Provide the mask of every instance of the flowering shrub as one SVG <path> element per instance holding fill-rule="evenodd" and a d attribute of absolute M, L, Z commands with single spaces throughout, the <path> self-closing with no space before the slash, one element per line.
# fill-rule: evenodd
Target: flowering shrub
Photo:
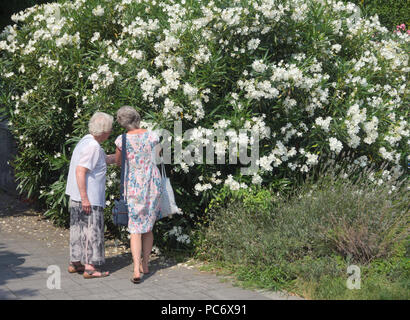
<path fill-rule="evenodd" d="M 407 27 L 406 26 L 405 24 L 401 24 L 401 25 L 396 26 L 396 30 L 392 32 L 396 33 L 400 33 L 401 34 L 402 32 L 406 32 L 408 34 L 410 34 L 410 29 L 405 28 Z M 407 29 L 407 31 L 405 30 Z"/>
<path fill-rule="evenodd" d="M 114 114 L 119 107 L 125 104 L 134 106 L 142 115 L 146 127 L 164 128 L 172 132 L 175 120 L 182 121 L 184 130 L 196 128 L 190 141 L 205 145 L 212 145 L 223 154 L 228 148 L 226 142 L 206 140 L 208 129 L 230 130 L 230 138 L 240 144 L 258 143 L 257 171 L 250 175 L 240 175 L 240 165 L 208 165 L 193 161 L 174 161 L 170 172 L 182 214 L 172 219 L 173 228 L 166 236 L 188 244 L 189 238 L 183 234 L 190 222 L 223 186 L 232 190 L 245 189 L 252 185 L 266 185 L 283 178 L 293 181 L 314 169 L 329 157 L 340 157 L 342 151 L 354 151 L 357 160 L 364 166 L 385 161 L 396 167 L 405 166 L 409 149 L 408 98 L 407 76 L 408 68 L 409 34 L 401 32 L 393 33 L 381 26 L 376 16 L 368 19 L 358 18 L 353 4 L 329 0 L 234 0 L 228 1 L 76 0 L 35 6 L 12 16 L 15 24 L 6 28 L 0 38 L 1 101 L 9 116 L 11 129 L 18 141 L 19 151 L 15 166 L 21 189 L 34 197 L 40 196 L 53 209 L 48 213 L 57 218 L 62 216 L 65 208 L 64 184 L 72 147 L 87 130 L 87 124 L 91 115 L 98 110 Z M 108 173 L 107 213 L 118 188 L 118 172 L 111 167 Z M 115 152 L 113 140 L 122 130 L 116 126 L 110 140 L 103 145 L 107 153 Z M 237 135 L 238 129 L 245 129 L 258 135 L 258 142 L 247 135 Z M 168 227 L 169 222 L 160 221 L 158 225 Z"/>

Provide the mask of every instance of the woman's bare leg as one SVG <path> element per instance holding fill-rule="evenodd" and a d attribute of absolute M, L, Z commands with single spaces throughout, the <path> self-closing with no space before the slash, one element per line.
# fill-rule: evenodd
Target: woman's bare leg
<path fill-rule="evenodd" d="M 154 237 L 153 236 L 153 232 L 151 231 L 142 235 L 142 251 L 143 255 L 142 264 L 142 272 L 147 273 L 149 272 L 148 263 L 149 263 L 150 255 L 152 250 Z"/>
<path fill-rule="evenodd" d="M 142 240 L 141 234 L 131 234 L 130 237 L 130 243 L 131 251 L 133 259 L 134 267 L 134 272 L 133 276 L 137 278 L 141 276 L 139 267 L 141 263 Z"/>

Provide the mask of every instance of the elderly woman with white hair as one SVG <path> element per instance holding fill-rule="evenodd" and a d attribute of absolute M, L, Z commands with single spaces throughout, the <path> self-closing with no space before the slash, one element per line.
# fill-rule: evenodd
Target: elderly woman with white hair
<path fill-rule="evenodd" d="M 125 182 L 126 197 L 129 215 L 128 228 L 130 235 L 130 242 L 134 265 L 134 270 L 131 281 L 136 284 L 141 281 L 141 273 L 145 274 L 149 273 L 148 265 L 153 243 L 153 227 L 159 212 L 159 202 L 161 190 L 161 175 L 155 161 L 158 156 L 161 149 L 158 135 L 153 132 L 140 127 L 140 116 L 136 110 L 129 106 L 123 106 L 117 112 L 117 122 L 127 130 L 126 137 L 126 145 L 122 146 L 122 135 L 118 136 L 115 142 L 117 147 L 116 154 L 116 162 L 120 167 L 121 163 L 122 148 L 125 148 L 128 167 L 128 176 Z"/>
<path fill-rule="evenodd" d="M 104 264 L 105 260 L 104 231 L 104 217 L 103 212 L 105 205 L 105 188 L 107 164 L 111 164 L 115 163 L 115 155 L 106 155 L 100 144 L 107 140 L 112 130 L 113 118 L 112 116 L 102 112 L 96 112 L 91 118 L 89 122 L 89 133 L 80 140 L 73 151 L 67 181 L 66 192 L 70 197 L 69 208 L 70 206 L 70 264 L 68 270 L 71 273 L 83 273 L 84 278 L 90 278 L 107 277 L 109 273 L 97 269 L 95 266 Z"/>

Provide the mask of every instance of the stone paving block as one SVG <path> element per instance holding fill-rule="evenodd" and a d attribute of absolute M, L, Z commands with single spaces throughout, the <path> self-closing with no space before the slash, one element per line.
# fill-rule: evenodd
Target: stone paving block
<path fill-rule="evenodd" d="M 32 290 L 38 292 L 48 292 L 54 290 L 47 287 L 48 282 L 48 278 L 40 278 L 25 280 L 28 278 L 21 278 L 17 279 L 10 280 L 5 283 L 5 286 L 9 289 L 13 291 L 19 291 L 27 289 Z M 61 279 L 60 285 L 62 290 L 69 290 L 79 286 L 76 283 L 68 279 Z M 53 286 L 56 283 L 52 282 Z M 57 290 L 59 289 L 54 289 Z"/>
<path fill-rule="evenodd" d="M 96 289 L 108 286 L 103 282 L 98 279 L 84 279 L 82 275 L 78 275 L 78 278 L 74 278 L 73 281 L 78 284 L 78 288 L 92 289 Z"/>
<path fill-rule="evenodd" d="M 121 279 L 127 278 L 131 278 L 132 274 L 133 274 L 132 270 L 126 270 L 126 268 L 123 268 L 123 269 L 115 271 L 116 272 L 110 272 L 110 278 Z M 110 268 L 105 268 L 104 270 L 110 271 Z"/>
<path fill-rule="evenodd" d="M 215 288 L 215 284 L 211 284 L 207 286 L 198 279 L 196 278 L 195 278 L 188 281 L 183 281 L 185 282 L 178 284 L 180 285 L 171 285 L 170 288 L 179 291 L 180 288 L 183 291 L 188 291 L 192 292 L 205 291 L 210 288 Z M 165 286 L 169 287 L 167 281 L 163 281 L 161 282 L 156 282 L 155 284 L 159 286 Z M 221 285 L 217 284 L 216 284 L 218 288 Z"/>
<path fill-rule="evenodd" d="M 41 280 L 43 280 L 45 284 L 46 283 L 48 276 L 46 272 L 42 272 L 22 271 L 17 271 L 16 274 L 16 278 L 15 278 L 12 280 L 21 281 Z"/>
<path fill-rule="evenodd" d="M 174 300 L 211 300 L 211 297 L 205 293 L 201 292 L 183 292 L 181 293 L 176 293 L 176 298 L 175 296 Z"/>
<path fill-rule="evenodd" d="M 14 272 L 10 269 L 6 267 L 7 268 L 0 268 L 0 285 L 1 285 L 8 281 L 19 279 L 15 272 Z"/>
<path fill-rule="evenodd" d="M 135 288 L 136 284 L 134 284 L 129 280 L 131 279 L 119 279 L 121 280 L 115 279 L 111 279 L 113 280 L 107 281 L 105 283 L 106 285 L 118 291 L 123 290 L 129 290 Z"/>
<path fill-rule="evenodd" d="M 25 260 L 22 258 L 16 258 L 16 256 L 9 256 L 5 255 L 7 256 L 1 256 L 0 262 L 0 266 L 5 267 L 9 267 L 9 268 L 23 264 Z"/>
<path fill-rule="evenodd" d="M 25 288 L 23 289 L 12 289 L 14 290 L 9 289 L 16 297 L 18 299 L 29 299 L 37 297 L 44 297 L 40 292 L 39 290 L 33 289 L 29 289 Z"/>
<path fill-rule="evenodd" d="M 185 286 L 175 287 L 175 286 L 173 287 L 168 287 L 169 290 L 177 295 L 185 295 L 194 294 L 201 291 L 200 289 L 196 288 L 197 289 L 191 287 Z"/>
<path fill-rule="evenodd" d="M 97 294 L 92 294 L 86 297 L 74 297 L 74 300 L 109 300 L 120 297 L 121 295 L 117 293 L 101 293 L 103 294 L 95 293 Z"/>
<path fill-rule="evenodd" d="M 252 291 L 245 290 L 237 288 L 224 288 L 222 289 L 217 289 L 209 290 L 205 293 L 208 295 L 213 299 L 218 300 L 248 300 L 262 298 L 259 294 Z"/>
<path fill-rule="evenodd" d="M 112 300 L 142 300 L 140 299 L 133 299 L 130 297 L 124 296 L 123 295 L 109 299 Z"/>
<path fill-rule="evenodd" d="M 68 273 L 65 269 L 63 270 L 62 271 L 62 278 L 64 279 L 68 279 L 75 283 L 79 284 L 83 283 L 86 279 L 84 279 L 82 274 L 74 273 Z"/>
<path fill-rule="evenodd" d="M 6 288 L 1 288 L 0 286 L 0 300 L 10 300 L 17 299 L 17 296 L 12 292 Z"/>
<path fill-rule="evenodd" d="M 46 300 L 48 299 L 44 296 L 40 294 L 35 294 L 37 295 L 29 296 L 18 296 L 16 300 Z"/>
<path fill-rule="evenodd" d="M 120 273 L 116 272 L 118 273 L 110 273 L 110 275 L 103 280 L 109 281 L 118 280 L 120 280 L 130 278 L 131 278 L 132 273 L 130 272 L 124 273 Z M 102 268 L 103 271 L 108 271 L 110 270 L 106 268 Z"/>
<path fill-rule="evenodd" d="M 61 283 L 61 289 L 65 290 L 75 290 L 79 288 L 79 284 L 75 282 L 70 279 L 64 278 L 62 278 Z"/>
<path fill-rule="evenodd" d="M 174 293 L 167 291 L 163 290 L 165 291 L 151 291 L 150 290 L 149 295 L 153 297 L 152 301 L 153 300 L 178 300 L 178 298 Z"/>
<path fill-rule="evenodd" d="M 96 293 L 94 292 L 93 292 L 89 289 L 81 287 L 82 288 L 78 287 L 80 288 L 68 290 L 66 291 L 62 291 L 65 293 L 74 299 L 75 299 L 78 297 L 82 297 L 84 298 L 90 295 L 94 295 Z"/>
<path fill-rule="evenodd" d="M 20 280 L 7 281 L 6 285 L 10 290 L 15 291 L 27 289 L 37 290 L 47 289 L 46 282 L 44 279 L 37 279 L 26 281 L 19 279 Z"/>
<path fill-rule="evenodd" d="M 105 284 L 103 284 L 105 285 L 97 288 L 90 288 L 86 290 L 88 290 L 92 293 L 90 294 L 119 294 L 118 290 L 116 290 Z M 96 279 L 91 279 L 94 280 Z"/>
<path fill-rule="evenodd" d="M 73 297 L 73 300 L 103 300 L 100 296 L 96 295 L 89 295 L 87 296 L 79 296 Z"/>
<path fill-rule="evenodd" d="M 37 262 L 42 265 L 47 266 L 51 264 L 55 264 L 61 259 L 59 259 L 54 256 L 50 254 L 46 256 L 38 256 L 30 254 L 30 256 L 25 257 L 27 262 L 33 262 L 33 263 Z"/>
<path fill-rule="evenodd" d="M 186 286 L 184 282 L 178 283 L 168 282 L 164 282 L 164 285 L 163 283 L 162 287 L 165 287 L 165 285 L 168 290 L 184 291 L 188 291 L 188 287 Z M 161 285 L 155 284 L 160 287 L 161 287 Z"/>
<path fill-rule="evenodd" d="M 14 272 L 23 276 L 25 275 L 27 276 L 31 274 L 36 274 L 46 276 L 47 274 L 47 269 L 46 267 L 36 266 L 32 266 L 28 264 L 24 264 L 23 262 L 23 264 L 15 266 L 10 266 L 9 268 Z"/>
<path fill-rule="evenodd" d="M 73 300 L 112 300 L 121 296 L 118 292 L 111 292 L 107 293 L 91 293 L 83 294 L 73 295 L 70 293 L 68 293 Z"/>
<path fill-rule="evenodd" d="M 22 261 L 18 264 L 11 266 L 11 268 L 40 268 L 46 271 L 46 269 L 50 265 L 40 259 L 24 259 L 26 260 Z"/>
<path fill-rule="evenodd" d="M 215 288 L 215 284 L 211 283 L 208 283 L 196 280 L 186 281 L 185 285 L 189 288 L 194 292 L 202 291 L 203 292 L 207 291 L 210 288 Z"/>
<path fill-rule="evenodd" d="M 2 249 L 0 252 L 1 257 L 2 256 L 11 254 L 12 251 L 13 255 L 13 256 L 17 256 L 22 258 L 27 257 L 31 255 L 31 252 L 19 246 L 15 246 L 13 247 L 7 247 L 7 250 Z M 3 260 L 3 257 L 2 258 Z"/>
<path fill-rule="evenodd" d="M 132 300 L 154 300 L 154 297 L 150 294 L 146 292 L 142 292 L 137 286 L 133 289 L 122 290 L 118 292 L 120 293 L 120 294 Z"/>
<path fill-rule="evenodd" d="M 44 297 L 48 300 L 74 300 L 74 298 L 67 293 L 63 292 L 59 292 L 52 295 L 47 295 Z"/>

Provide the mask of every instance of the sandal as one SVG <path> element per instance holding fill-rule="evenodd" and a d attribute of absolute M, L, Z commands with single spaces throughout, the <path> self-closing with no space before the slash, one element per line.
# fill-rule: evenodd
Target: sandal
<path fill-rule="evenodd" d="M 71 263 L 70 263 L 68 268 L 68 272 L 71 273 L 83 273 L 85 269 L 85 266 L 81 264 L 76 264 L 78 265 Z"/>
<path fill-rule="evenodd" d="M 83 276 L 85 279 L 100 278 L 106 277 L 109 276 L 109 272 L 107 271 L 103 271 L 95 269 L 96 270 L 84 270 L 84 272 Z M 93 274 L 97 272 L 100 272 L 100 275 L 95 275 Z"/>
<path fill-rule="evenodd" d="M 141 277 L 134 277 L 130 279 L 132 283 L 137 284 L 141 283 Z"/>

